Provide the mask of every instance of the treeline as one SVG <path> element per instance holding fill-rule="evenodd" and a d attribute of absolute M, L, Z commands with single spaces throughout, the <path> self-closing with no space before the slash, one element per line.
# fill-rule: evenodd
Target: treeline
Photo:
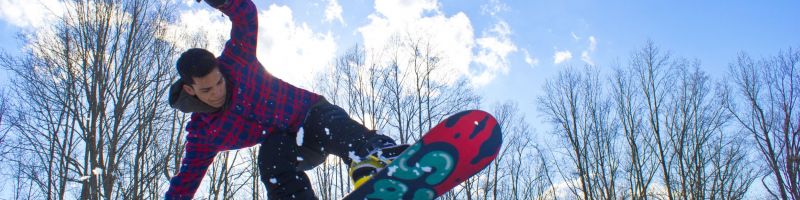
<path fill-rule="evenodd" d="M 800 144 L 798 102 L 800 52 L 795 49 L 784 50 L 772 57 L 753 58 L 743 53 L 734 58 L 725 80 L 712 80 L 699 61 L 673 57 L 650 42 L 630 56 L 626 64 L 611 65 L 611 74 L 597 66 L 569 67 L 547 81 L 544 95 L 536 99 L 520 99 L 520 103 L 537 103 L 540 115 L 553 127 L 536 127 L 546 132 L 536 132 L 516 102 L 486 105 L 467 80 L 454 71 L 435 45 L 424 36 L 407 33 L 396 35 L 385 49 L 367 49 L 357 45 L 340 56 L 316 78 L 311 89 L 346 109 L 353 118 L 404 143 L 411 143 L 446 116 L 467 109 L 485 109 L 497 116 L 504 132 L 504 145 L 496 161 L 484 171 L 455 188 L 440 199 L 741 199 L 751 197 L 782 199 L 800 199 Z M 19 54 L 0 53 L 0 67 L 11 73 L 12 83 L 0 93 L 0 172 L 3 178 L 1 191 L 15 199 L 160 199 L 167 188 L 169 179 L 177 172 L 181 159 L 188 116 L 166 106 L 167 88 L 177 77 L 173 67 L 181 46 L 204 47 L 209 44 L 202 36 L 170 33 L 167 27 L 174 22 L 175 5 L 163 1 L 143 0 L 116 0 L 112 1 L 66 1 L 66 12 L 55 25 L 23 34 L 23 42 L 30 44 Z M 207 199 L 266 199 L 265 190 L 259 179 L 256 157 L 256 147 L 218 154 L 195 197 Z M 316 193 L 323 199 L 338 199 L 353 189 L 341 160 L 332 157 L 310 172 Z M 537 143 L 540 136 L 554 136 L 554 144 Z M 180 38 L 197 38 L 187 43 L 175 43 Z M 755 183 L 764 189 L 753 192 Z"/>
<path fill-rule="evenodd" d="M 780 52 L 777 56 L 755 60 L 743 52 L 730 65 L 725 79 L 715 81 L 703 70 L 699 60 L 672 57 L 669 52 L 661 50 L 653 42 L 649 42 L 636 51 L 624 65 L 612 66 L 614 72 L 604 77 L 598 67 L 567 68 L 546 83 L 544 96 L 537 98 L 542 113 L 554 127 L 553 131 L 562 142 L 567 160 L 555 164 L 561 165 L 559 175 L 566 181 L 570 198 L 595 199 L 743 199 L 749 198 L 798 199 L 798 163 L 796 159 L 800 151 L 798 129 L 800 119 L 797 107 L 800 75 L 800 52 L 795 49 Z M 761 184 L 765 194 L 747 194 L 755 182 Z"/>

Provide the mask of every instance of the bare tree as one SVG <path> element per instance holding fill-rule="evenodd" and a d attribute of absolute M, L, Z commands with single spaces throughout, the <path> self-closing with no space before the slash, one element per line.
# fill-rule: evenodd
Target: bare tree
<path fill-rule="evenodd" d="M 507 103 L 496 105 L 492 113 L 494 114 L 498 121 L 501 130 L 503 130 L 506 137 L 504 142 L 505 146 L 503 146 L 498 154 L 498 156 L 485 172 L 488 174 L 488 180 L 483 189 L 484 192 L 483 199 L 498 199 L 499 193 L 501 189 L 500 183 L 507 182 L 501 180 L 508 178 L 514 180 L 518 180 L 518 177 L 510 177 L 513 175 L 508 175 L 509 170 L 505 169 L 501 174 L 501 168 L 505 168 L 507 166 L 500 166 L 506 162 L 507 162 L 506 158 L 511 157 L 511 150 L 520 150 L 518 146 L 528 146 L 531 141 L 527 124 L 525 124 L 524 117 L 518 113 L 518 107 L 515 103 L 507 102 Z"/>
<path fill-rule="evenodd" d="M 616 147 L 617 124 L 611 122 L 611 102 L 604 97 L 603 88 L 599 80 L 599 73 L 588 66 L 583 74 L 579 72 L 574 68 L 569 68 L 560 72 L 556 79 L 548 81 L 545 87 L 545 95 L 539 98 L 539 104 L 547 119 L 556 126 L 555 131 L 557 135 L 564 139 L 569 151 L 567 155 L 572 165 L 576 169 L 577 177 L 573 177 L 570 172 L 562 175 L 565 180 L 577 180 L 577 185 L 570 185 L 571 190 L 575 196 L 584 199 L 612 199 L 618 197 L 616 185 L 618 174 L 618 154 Z"/>
<path fill-rule="evenodd" d="M 671 58 L 670 54 L 661 51 L 652 41 L 648 41 L 645 47 L 635 52 L 631 58 L 629 69 L 617 69 L 613 78 L 617 111 L 628 146 L 628 160 L 626 172 L 629 186 L 626 196 L 633 199 L 645 199 L 649 197 L 672 199 L 706 199 L 711 193 L 717 198 L 741 198 L 750 186 L 749 181 L 753 174 L 745 156 L 747 152 L 742 149 L 742 143 L 735 140 L 734 134 L 728 133 L 727 124 L 730 118 L 722 105 L 721 100 L 713 95 L 716 90 L 711 86 L 710 79 L 700 68 L 700 61 L 677 58 Z M 665 191 L 651 190 L 653 174 L 661 171 L 661 184 Z M 727 172 L 723 165 L 740 165 L 740 171 L 733 173 Z M 724 175 L 724 184 L 712 177 Z"/>
<path fill-rule="evenodd" d="M 615 104 L 617 118 L 619 121 L 627 146 L 627 158 L 625 161 L 623 170 L 627 181 L 626 191 L 622 196 L 633 200 L 648 199 L 648 189 L 653 180 L 653 176 L 655 172 L 654 152 L 643 133 L 643 118 L 638 114 L 642 111 L 635 83 L 632 79 L 633 76 L 629 70 L 619 69 L 615 69 L 612 82 L 613 84 L 613 96 Z"/>
<path fill-rule="evenodd" d="M 539 97 L 539 103 L 544 114 L 555 127 L 553 131 L 563 139 L 568 151 L 564 154 L 570 161 L 558 169 L 574 198 L 587 199 L 650 199 L 743 199 L 755 173 L 747 158 L 746 146 L 728 127 L 730 116 L 723 106 L 722 99 L 716 96 L 709 77 L 700 69 L 700 62 L 696 60 L 674 59 L 662 52 L 651 41 L 634 53 L 627 68 L 616 68 L 610 80 L 612 92 L 609 96 L 604 93 L 606 86 L 601 83 L 598 68 L 588 68 L 580 72 L 572 67 L 560 72 L 558 77 L 547 82 L 544 96 Z M 653 181 L 660 171 L 660 181 Z"/>
<path fill-rule="evenodd" d="M 9 152 L 9 150 L 7 142 L 9 126 L 7 121 L 3 121 L 5 116 L 7 116 L 9 112 L 9 101 L 5 92 L 5 90 L 0 89 L 0 161 L 5 160 Z M 4 166 L 0 166 L 1 169 Z"/>
<path fill-rule="evenodd" d="M 9 131 L 11 128 L 8 116 L 10 114 L 9 110 L 10 104 L 8 96 L 4 89 L 0 88 L 0 163 L 5 163 L 11 159 L 13 149 L 9 142 Z M 6 188 L 10 188 L 12 182 L 8 180 L 16 179 L 15 175 L 18 175 L 19 170 L 11 165 L 0 165 L 0 172 L 1 170 L 0 176 L 9 177 L 14 177 L 11 179 L 6 179 L 7 181 L 0 185 L 0 187 Z M 8 191 L 6 190 L 0 190 L 1 191 Z"/>
<path fill-rule="evenodd" d="M 393 44 L 397 44 L 387 50 L 390 62 L 383 71 L 384 81 L 384 85 L 386 88 L 384 96 L 384 102 L 388 107 L 389 112 L 387 116 L 391 119 L 388 125 L 397 131 L 398 142 L 405 143 L 412 143 L 412 135 L 413 121 L 418 113 L 416 106 L 407 106 L 413 104 L 414 99 L 407 87 L 409 76 L 401 67 L 400 56 L 402 53 L 402 42 L 398 37 L 393 37 Z"/>
<path fill-rule="evenodd" d="M 668 142 L 668 137 L 664 131 L 665 127 L 663 123 L 667 109 L 665 105 L 671 88 L 674 84 L 670 75 L 671 62 L 670 54 L 661 51 L 652 41 L 648 41 L 644 47 L 635 53 L 631 59 L 631 67 L 636 78 L 638 88 L 641 92 L 644 98 L 645 125 L 643 127 L 654 147 L 656 155 L 656 160 L 660 168 L 663 185 L 666 189 L 664 196 L 670 200 L 675 199 L 674 195 L 673 182 L 670 172 L 671 159 L 673 155 Z"/>
<path fill-rule="evenodd" d="M 719 138 L 715 140 L 711 147 L 714 151 L 711 156 L 711 161 L 709 168 L 712 169 L 708 174 L 706 181 L 708 185 L 706 187 L 707 194 L 704 196 L 709 199 L 746 199 L 746 194 L 758 174 L 756 170 L 752 165 L 752 161 L 748 157 L 747 143 L 745 138 L 737 136 L 734 137 L 719 135 Z"/>
<path fill-rule="evenodd" d="M 436 46 L 423 36 L 413 36 L 409 33 L 402 37 L 395 37 L 396 46 L 389 49 L 389 62 L 385 72 L 387 79 L 387 101 L 390 105 L 392 114 L 389 118 L 397 122 L 404 132 L 400 134 L 401 141 L 406 139 L 410 142 L 417 140 L 434 125 L 447 116 L 468 108 L 477 108 L 481 98 L 475 94 L 465 78 L 456 76 L 449 76 L 455 73 L 441 63 L 443 59 Z"/>
<path fill-rule="evenodd" d="M 580 183 L 580 192 L 573 189 L 572 192 L 576 195 L 582 196 L 585 200 L 592 198 L 588 182 L 589 180 L 588 176 L 586 159 L 587 155 L 585 148 L 588 139 L 578 133 L 577 121 L 580 116 L 578 116 L 578 102 L 580 78 L 578 73 L 573 70 L 566 70 L 559 73 L 558 77 L 554 80 L 550 80 L 546 83 L 545 90 L 546 95 L 539 98 L 538 102 L 549 121 L 555 125 L 557 134 L 561 137 L 565 139 L 568 146 L 569 156 L 572 162 L 576 167 L 577 172 Z"/>
<path fill-rule="evenodd" d="M 712 96 L 714 89 L 710 87 L 709 78 L 704 72 L 700 71 L 699 61 L 678 60 L 676 68 L 672 73 L 676 75 L 677 84 L 675 89 L 670 92 L 670 99 L 664 124 L 675 156 L 671 167 L 676 183 L 675 192 L 679 199 L 707 199 L 711 193 L 716 195 L 715 199 L 741 199 L 742 195 L 746 192 L 753 174 L 751 169 L 744 161 L 745 152 L 741 151 L 743 143 L 732 140 L 733 135 L 724 133 L 724 129 L 729 121 L 730 117 L 721 104 L 721 100 Z M 726 171 L 728 166 L 738 166 L 739 171 L 735 173 Z"/>
<path fill-rule="evenodd" d="M 516 102 L 506 102 L 494 106 L 491 112 L 495 115 L 504 133 L 504 144 L 494 162 L 478 176 L 485 176 L 486 179 L 481 186 L 481 195 L 479 199 L 531 199 L 542 196 L 545 190 L 553 184 L 549 180 L 549 170 L 543 159 L 536 159 L 544 157 L 536 148 L 534 141 L 533 132 L 525 117 L 520 111 Z"/>
<path fill-rule="evenodd" d="M 730 65 L 730 73 L 735 88 L 726 92 L 725 96 L 727 100 L 726 108 L 743 130 L 753 136 L 757 149 L 763 159 L 767 173 L 762 179 L 762 183 L 773 198 L 780 199 L 800 199 L 800 133 L 797 129 L 800 125 L 800 109 L 797 105 L 800 101 L 800 66 L 800 51 L 791 48 L 773 57 L 755 61 L 745 53 L 739 54 L 736 62 Z"/>
<path fill-rule="evenodd" d="M 537 168 L 538 170 L 534 172 L 529 176 L 525 177 L 523 183 L 527 186 L 522 194 L 524 198 L 522 199 L 538 199 L 542 200 L 547 199 L 559 199 L 555 196 L 557 195 L 555 190 L 551 190 L 554 186 L 551 170 L 549 166 L 553 166 L 546 160 L 553 160 L 551 159 L 546 159 L 546 156 L 540 148 L 535 148 L 535 150 L 539 156 L 534 158 L 536 158 L 539 160 Z M 533 156 L 529 156 L 529 158 L 533 158 Z"/>
<path fill-rule="evenodd" d="M 20 181 L 34 185 L 27 191 L 35 197 L 50 199 L 61 199 L 73 197 L 84 199 L 112 199 L 157 198 L 159 185 L 164 183 L 158 179 L 157 169 L 165 168 L 162 161 L 165 155 L 154 149 L 164 147 L 158 144 L 158 138 L 165 125 L 165 90 L 169 83 L 174 49 L 171 44 L 159 38 L 169 18 L 171 6 L 159 1 L 130 0 L 126 1 L 82 2 L 63 2 L 68 9 L 57 24 L 37 31 L 27 41 L 32 47 L 21 56 L 3 56 L 0 65 L 16 74 L 14 87 L 19 99 L 29 99 L 33 101 L 21 101 L 14 125 L 16 136 L 16 150 L 21 159 L 15 160 L 20 169 Z M 76 184 L 81 187 L 78 193 L 69 192 Z"/>
<path fill-rule="evenodd" d="M 411 125 L 407 133 L 411 136 L 409 141 L 418 141 L 427 131 L 444 118 L 459 111 L 472 108 L 477 108 L 481 100 L 479 96 L 475 95 L 470 85 L 464 77 L 449 76 L 455 72 L 449 70 L 442 63 L 443 58 L 436 47 L 424 36 L 415 36 L 409 33 L 399 39 L 400 44 L 397 50 L 400 55 L 391 61 L 392 65 L 397 65 L 402 73 L 404 68 L 409 82 L 404 86 L 412 100 L 411 105 L 397 105 L 412 107 L 404 110 L 411 110 L 410 114 L 405 116 L 410 117 L 407 125 Z M 460 191 L 450 191 L 441 198 L 471 199 L 479 196 L 475 193 L 481 186 L 480 181 L 481 175 L 476 175 L 464 181 L 463 193 L 467 197 L 456 195 Z M 396 60 L 396 58 L 407 58 L 407 60 Z"/>

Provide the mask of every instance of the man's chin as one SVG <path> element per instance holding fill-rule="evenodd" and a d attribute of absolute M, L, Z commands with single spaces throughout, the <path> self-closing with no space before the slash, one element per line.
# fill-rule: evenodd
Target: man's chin
<path fill-rule="evenodd" d="M 221 108 L 224 104 L 224 101 L 220 103 L 218 102 L 206 102 L 206 104 L 213 108 L 217 109 Z"/>

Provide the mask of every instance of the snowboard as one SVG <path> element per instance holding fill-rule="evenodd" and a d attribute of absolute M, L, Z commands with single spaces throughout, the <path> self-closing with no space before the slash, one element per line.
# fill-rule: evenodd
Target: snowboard
<path fill-rule="evenodd" d="M 470 110 L 458 113 L 447 118 L 428 131 L 421 139 L 412 145 L 387 166 L 380 170 L 361 186 L 343 198 L 347 200 L 380 199 L 386 200 L 391 199 L 433 199 L 440 196 L 485 168 L 495 159 L 501 147 L 502 141 L 501 129 L 495 118 L 488 113 L 480 110 Z"/>

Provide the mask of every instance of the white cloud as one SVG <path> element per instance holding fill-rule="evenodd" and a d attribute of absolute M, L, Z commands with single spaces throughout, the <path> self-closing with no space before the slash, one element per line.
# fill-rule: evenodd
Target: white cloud
<path fill-rule="evenodd" d="M 563 180 L 555 183 L 551 185 L 543 191 L 541 196 L 536 197 L 535 199 L 580 199 L 573 191 L 582 187 L 582 184 L 578 178 L 567 180 Z M 667 196 L 666 188 L 662 184 L 658 183 L 653 183 L 649 185 L 647 190 L 648 196 L 656 197 L 654 199 L 665 199 Z"/>
<path fill-rule="evenodd" d="M 58 56 L 56 55 L 50 55 L 54 52 L 46 51 L 42 51 L 34 49 L 37 43 L 41 44 L 45 43 L 55 45 L 54 49 L 58 49 L 63 48 L 63 42 L 56 36 L 61 32 L 55 24 L 62 23 L 62 20 L 67 20 L 74 26 L 77 20 L 73 17 L 67 18 L 63 17 L 68 15 L 67 11 L 72 11 L 73 16 L 77 7 L 86 7 L 81 2 L 50 0 L 33 0 L 29 1 L 13 0 L 0 0 L 0 19 L 26 33 L 23 35 L 29 43 L 23 45 L 23 49 L 29 50 L 38 56 Z M 116 22 L 125 23 L 129 23 L 131 19 L 127 12 L 118 12 L 119 7 L 114 7 L 111 15 L 105 16 L 110 18 Z M 96 12 L 97 8 L 90 6 L 88 13 Z M 84 17 L 94 18 L 98 16 L 90 15 Z M 95 2 L 95 4 L 102 4 L 102 2 Z"/>
<path fill-rule="evenodd" d="M 315 72 L 324 67 L 335 57 L 336 44 L 331 33 L 318 33 L 311 29 L 304 23 L 299 24 L 294 21 L 291 9 L 287 7 L 271 5 L 268 10 L 259 10 L 259 33 L 258 56 L 260 61 L 269 72 L 284 80 L 302 87 L 309 86 Z M 195 47 L 206 48 L 217 55 L 222 51 L 224 42 L 228 40 L 231 26 L 230 20 L 220 12 L 203 5 L 201 9 L 181 10 L 178 14 L 177 22 L 167 26 L 167 34 L 166 38 L 174 42 L 182 50 Z M 32 1 L 18 0 L 0 0 L 0 19 L 22 28 L 36 28 L 54 23 L 58 16 L 63 14 L 65 10 L 63 2 L 56 0 L 36 0 Z M 341 20 L 341 12 L 332 14 L 336 19 Z M 182 2 L 191 5 L 192 1 Z M 339 5 L 331 0 L 331 4 Z"/>
<path fill-rule="evenodd" d="M 543 191 L 541 196 L 536 197 L 536 199 L 579 199 L 575 194 L 571 192 L 571 188 L 575 188 L 576 186 L 581 184 L 580 179 L 574 179 L 572 180 L 568 180 L 555 183 L 545 190 Z"/>
<path fill-rule="evenodd" d="M 594 36 L 590 36 L 589 39 L 589 45 L 588 49 L 583 51 L 581 55 L 581 60 L 585 62 L 590 65 L 595 65 L 595 63 L 591 57 L 590 54 L 594 52 L 595 51 L 597 46 L 597 42 Z"/>
<path fill-rule="evenodd" d="M 402 1 L 394 0 L 375 0 L 375 9 L 377 13 L 383 15 L 387 19 L 394 20 L 392 21 L 407 22 L 413 20 L 418 19 L 423 16 L 424 13 L 430 11 L 435 11 L 439 15 L 439 5 L 437 0 L 419 0 L 415 1 L 401 0 Z"/>
<path fill-rule="evenodd" d="M 475 45 L 475 39 L 470 19 L 462 12 L 449 17 L 440 13 L 437 1 L 397 1 L 375 0 L 375 13 L 369 15 L 370 23 L 358 28 L 358 32 L 362 35 L 365 49 L 374 52 L 386 51 L 399 46 L 395 40 L 406 43 L 419 42 L 422 47 L 428 46 L 436 48 L 430 50 L 441 57 L 440 64 L 450 70 L 462 75 L 469 74 L 469 66 L 473 59 L 472 49 Z M 399 53 L 397 60 L 405 61 L 410 59 L 411 53 Z M 435 13 L 431 16 L 422 16 L 426 13 Z M 391 59 L 388 55 L 383 59 Z"/>
<path fill-rule="evenodd" d="M 342 8 L 337 1 L 338 0 L 328 0 L 328 5 L 326 6 L 325 13 L 325 22 L 331 22 L 337 19 L 339 23 L 344 24 L 345 24 L 344 19 L 343 21 L 342 14 L 343 10 Z"/>
<path fill-rule="evenodd" d="M 481 6 L 481 13 L 485 15 L 496 16 L 498 13 L 503 12 L 509 10 L 509 6 L 504 3 L 499 1 L 500 0 L 490 0 L 488 4 L 485 4 Z"/>
<path fill-rule="evenodd" d="M 295 23 L 292 10 L 286 6 L 271 5 L 267 10 L 258 11 L 259 23 L 259 30 L 257 50 L 257 56 L 262 65 L 273 75 L 283 80 L 300 87 L 309 88 L 316 73 L 329 64 L 335 57 L 336 45 L 331 33 L 317 33 L 304 23 Z M 203 32 L 206 36 L 200 39 L 210 41 L 206 48 L 218 55 L 222 50 L 224 42 L 228 40 L 231 26 L 230 21 L 217 10 L 202 9 L 182 11 L 179 15 L 178 24 L 171 26 L 170 31 L 174 34 L 173 38 L 178 38 L 177 44 L 189 44 L 180 47 L 186 49 L 194 47 L 203 47 L 203 44 L 191 44 L 199 39 L 191 37 L 194 33 Z"/>
<path fill-rule="evenodd" d="M 594 61 L 592 59 L 589 55 L 589 52 L 587 51 L 583 51 L 581 54 L 581 60 L 590 65 L 595 65 Z"/>
<path fill-rule="evenodd" d="M 572 37 L 575 41 L 580 41 L 578 40 L 582 39 L 573 32 L 570 33 Z"/>
<path fill-rule="evenodd" d="M 535 57 L 531 57 L 527 49 L 523 49 L 524 57 L 525 62 L 530 66 L 533 67 L 538 65 L 540 61 L 539 60 L 539 59 Z"/>
<path fill-rule="evenodd" d="M 318 33 L 308 27 L 306 23 L 298 24 L 294 21 L 291 8 L 285 6 L 270 5 L 269 10 L 259 12 L 259 19 L 260 23 L 259 32 L 258 58 L 267 70 L 272 74 L 288 82 L 299 86 L 309 88 L 316 72 L 320 71 L 332 61 L 336 55 L 336 44 L 331 33 Z"/>
<path fill-rule="evenodd" d="M 65 4 L 57 0 L 0 0 L 0 19 L 8 22 L 8 23 L 21 28 L 39 28 L 52 23 L 65 12 Z"/>
<path fill-rule="evenodd" d="M 511 32 L 510 28 L 506 22 L 500 21 L 487 33 L 483 34 L 487 36 L 477 39 L 477 43 L 480 49 L 475 58 L 475 62 L 485 67 L 483 71 L 478 73 L 477 78 L 473 78 L 474 83 L 477 85 L 484 85 L 489 83 L 497 73 L 507 74 L 509 70 L 507 58 L 508 54 L 518 51 L 516 45 L 510 40 L 509 36 Z"/>
<path fill-rule="evenodd" d="M 365 48 L 370 51 L 389 51 L 393 47 L 398 46 L 392 40 L 399 40 L 403 42 L 420 42 L 426 46 L 433 47 L 431 51 L 439 55 L 442 59 L 439 63 L 449 71 L 454 72 L 456 76 L 452 73 L 441 74 L 450 77 L 446 80 L 454 80 L 453 77 L 466 77 L 472 79 L 476 87 L 487 83 L 494 79 L 496 73 L 508 73 L 508 66 L 507 55 L 518 50 L 516 46 L 510 39 L 511 29 L 506 22 L 500 20 L 489 29 L 482 32 L 481 37 L 476 39 L 470 19 L 464 13 L 460 12 L 450 16 L 446 16 L 442 13 L 439 2 L 435 0 L 405 1 L 375 0 L 375 13 L 368 15 L 369 23 L 357 29 L 363 38 Z M 408 54 L 398 54 L 398 60 L 408 60 Z M 469 68 L 474 63 L 474 68 Z"/>
<path fill-rule="evenodd" d="M 572 54 L 570 51 L 566 50 L 567 51 L 556 51 L 554 57 L 554 64 L 559 64 L 569 60 L 572 58 Z"/>
<path fill-rule="evenodd" d="M 195 0 L 183 0 L 181 1 L 184 5 L 191 6 L 192 6 L 196 4 L 201 3 L 204 5 L 205 5 L 205 3 L 201 1 L 202 2 L 198 2 Z"/>
<path fill-rule="evenodd" d="M 205 48 L 219 56 L 222 50 L 223 45 L 229 36 L 231 24 L 227 17 L 222 16 L 220 11 L 208 9 L 184 10 L 179 13 L 176 24 L 169 25 L 167 30 L 168 38 L 178 46 L 178 49 L 201 48 Z"/>

